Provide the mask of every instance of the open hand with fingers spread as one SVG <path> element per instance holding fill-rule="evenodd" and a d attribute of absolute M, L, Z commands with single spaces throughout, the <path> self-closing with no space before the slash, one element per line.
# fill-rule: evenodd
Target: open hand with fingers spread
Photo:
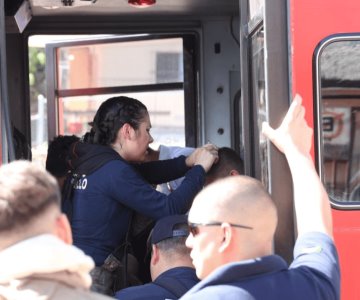
<path fill-rule="evenodd" d="M 204 169 L 207 172 L 216 161 L 217 161 L 218 157 L 218 149 L 215 145 L 211 144 L 207 144 L 203 146 L 195 149 L 193 153 L 189 156 L 187 157 L 186 162 L 187 166 L 201 165 Z"/>
<path fill-rule="evenodd" d="M 287 113 L 280 126 L 276 129 L 274 129 L 266 122 L 263 123 L 262 132 L 281 152 L 286 153 L 287 150 L 292 151 L 296 149 L 300 152 L 304 154 L 309 154 L 311 148 L 312 138 L 312 129 L 308 126 L 306 121 L 304 117 L 305 115 L 305 109 L 302 105 L 302 100 L 301 96 L 297 94 L 294 99 Z"/>

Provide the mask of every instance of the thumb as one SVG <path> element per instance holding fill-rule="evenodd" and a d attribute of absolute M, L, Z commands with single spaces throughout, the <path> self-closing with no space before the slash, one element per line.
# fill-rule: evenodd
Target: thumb
<path fill-rule="evenodd" d="M 269 122 L 263 122 L 262 125 L 262 131 L 263 135 L 269 139 L 270 140 L 272 140 L 275 134 L 275 130 L 267 123 Z"/>

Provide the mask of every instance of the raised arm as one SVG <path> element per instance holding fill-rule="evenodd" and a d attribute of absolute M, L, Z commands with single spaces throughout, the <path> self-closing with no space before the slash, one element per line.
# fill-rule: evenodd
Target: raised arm
<path fill-rule="evenodd" d="M 328 196 L 314 166 L 310 153 L 312 138 L 312 130 L 307 124 L 305 117 L 305 109 L 302 105 L 302 98 L 298 95 L 296 95 L 281 125 L 275 130 L 266 123 L 263 124 L 263 133 L 279 150 L 285 154 L 291 171 L 294 189 L 294 197 L 298 234 L 300 235 L 307 232 L 312 232 L 316 231 L 325 233 L 332 237 L 332 221 L 331 210 Z"/>
<path fill-rule="evenodd" d="M 189 168 L 195 165 L 199 165 L 203 167 L 206 173 L 207 172 L 208 172 L 212 165 L 217 162 L 218 158 L 218 149 L 215 145 L 211 144 L 207 144 L 203 146 L 195 149 L 186 159 L 186 164 Z"/>
<path fill-rule="evenodd" d="M 171 181 L 184 176 L 189 169 L 194 166 L 199 165 L 203 168 L 206 173 L 212 165 L 218 158 L 217 147 L 211 144 L 207 144 L 203 146 L 195 149 L 188 157 L 180 156 L 173 159 L 152 161 L 144 163 L 137 164 L 133 164 L 133 167 L 138 170 L 141 174 L 149 183 L 153 184 L 157 184 L 166 182 Z"/>

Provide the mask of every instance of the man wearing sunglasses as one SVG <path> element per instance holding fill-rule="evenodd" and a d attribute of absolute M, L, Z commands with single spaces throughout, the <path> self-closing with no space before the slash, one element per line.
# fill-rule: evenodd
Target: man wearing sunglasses
<path fill-rule="evenodd" d="M 328 196 L 315 170 L 310 153 L 312 137 L 312 130 L 308 126 L 304 118 L 305 112 L 300 95 L 296 96 L 280 127 L 274 131 L 268 124 L 263 124 L 263 133 L 286 156 L 292 175 L 294 187 L 294 199 L 298 235 L 294 251 L 294 260 L 289 267 L 281 257 L 273 254 L 273 239 L 277 223 L 277 213 L 274 203 L 260 182 L 252 178 L 244 176 L 234 176 L 218 181 L 202 190 L 195 199 L 188 215 L 190 234 L 186 242 L 191 251 L 191 255 L 197 276 L 202 280 L 180 299 L 213 300 L 211 299 L 242 300 L 266 299 L 271 300 L 316 300 L 340 299 L 340 275 L 338 258 L 332 235 L 332 218 Z"/>
<path fill-rule="evenodd" d="M 148 242 L 148 251 L 151 256 L 150 263 L 150 271 L 153 282 L 144 285 L 127 288 L 116 293 L 116 298 L 122 300 L 137 300 L 144 299 L 148 300 L 171 299 L 178 299 L 199 281 L 196 275 L 190 256 L 190 250 L 186 247 L 185 242 L 189 232 L 186 215 L 171 215 L 163 218 L 157 221 L 152 232 L 149 237 Z"/>

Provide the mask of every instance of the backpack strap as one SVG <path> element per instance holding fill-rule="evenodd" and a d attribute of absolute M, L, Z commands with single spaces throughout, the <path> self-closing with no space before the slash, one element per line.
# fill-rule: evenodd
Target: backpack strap
<path fill-rule="evenodd" d="M 189 289 L 177 279 L 172 277 L 168 277 L 164 278 L 160 278 L 153 282 L 153 284 L 155 284 L 161 287 L 169 292 L 176 298 L 173 299 L 178 299 L 186 293 Z"/>
<path fill-rule="evenodd" d="M 66 215 L 71 225 L 72 224 L 73 206 L 73 186 L 76 185 L 80 177 L 79 175 L 71 172 L 69 172 L 65 180 L 61 195 L 62 200 L 61 201 L 61 208 L 62 210 Z"/>
<path fill-rule="evenodd" d="M 131 235 L 131 229 L 133 221 L 134 213 L 135 212 L 131 210 L 130 215 L 130 219 L 129 221 L 124 243 L 117 247 L 112 253 L 112 255 L 120 261 L 123 259 L 124 268 L 121 270 L 123 271 L 122 278 L 123 282 L 119 283 L 126 288 L 129 284 L 128 271 L 128 256 L 127 254 L 132 252 Z"/>
<path fill-rule="evenodd" d="M 68 217 L 70 224 L 72 223 L 73 207 L 73 196 L 74 188 L 78 183 L 81 178 L 94 172 L 108 162 L 114 160 L 123 160 L 119 154 L 110 147 L 106 146 L 85 143 L 78 141 L 70 145 L 70 147 L 67 162 L 67 166 L 69 170 L 62 191 L 62 209 Z"/>

